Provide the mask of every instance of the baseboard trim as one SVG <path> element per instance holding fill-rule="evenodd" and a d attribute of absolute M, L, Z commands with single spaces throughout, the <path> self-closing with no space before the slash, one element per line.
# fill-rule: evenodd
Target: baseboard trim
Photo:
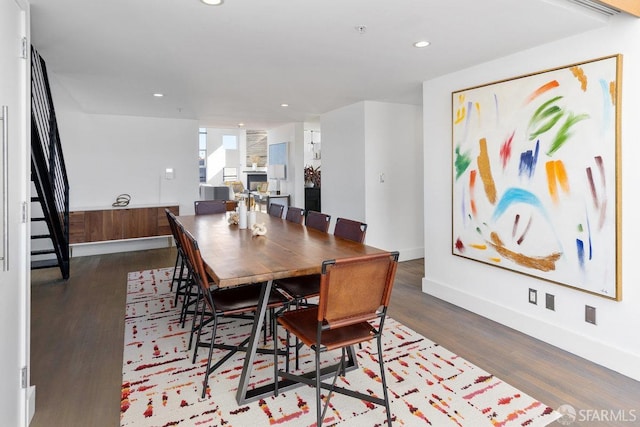
<path fill-rule="evenodd" d="M 399 250 L 399 261 L 405 261 L 417 259 L 424 258 L 424 247 L 419 248 L 407 248 Z"/>
<path fill-rule="evenodd" d="M 552 324 L 539 319 L 467 293 L 447 285 L 423 278 L 422 285 L 423 292 L 448 302 L 516 330 L 554 346 L 629 377 L 640 382 L 640 356 L 562 327 L 557 324 Z"/>
<path fill-rule="evenodd" d="M 97 242 L 75 244 L 71 245 L 71 257 L 77 257 L 135 251 L 152 249 L 165 248 L 173 245 L 173 238 L 170 236 L 156 236 L 143 238 Z"/>
<path fill-rule="evenodd" d="M 34 416 L 36 408 L 36 386 L 33 385 L 29 387 L 27 394 L 27 398 L 28 424 L 30 424 Z"/>

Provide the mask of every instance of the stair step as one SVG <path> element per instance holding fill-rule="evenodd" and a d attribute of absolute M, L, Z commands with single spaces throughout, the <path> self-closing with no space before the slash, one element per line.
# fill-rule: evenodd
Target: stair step
<path fill-rule="evenodd" d="M 47 260 L 32 261 L 31 264 L 31 269 L 41 269 L 54 267 L 58 267 L 58 264 L 57 259 L 49 259 Z"/>
<path fill-rule="evenodd" d="M 49 234 L 40 234 L 36 235 L 31 235 L 31 239 L 51 239 L 51 235 Z"/>
<path fill-rule="evenodd" d="M 54 249 L 45 249 L 41 250 L 37 250 L 31 251 L 31 255 L 39 255 L 54 254 L 56 253 Z"/>

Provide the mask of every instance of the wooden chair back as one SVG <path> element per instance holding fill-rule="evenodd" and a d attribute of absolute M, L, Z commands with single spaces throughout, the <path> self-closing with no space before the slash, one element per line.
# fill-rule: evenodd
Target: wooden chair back
<path fill-rule="evenodd" d="M 198 286 L 205 291 L 209 289 L 209 283 L 208 278 L 197 242 L 193 235 L 180 226 L 184 249 L 191 268 L 192 276 Z"/>
<path fill-rule="evenodd" d="M 288 207 L 288 209 L 285 218 L 288 221 L 296 223 L 301 224 L 304 222 L 304 210 L 300 208 L 296 207 Z"/>
<path fill-rule="evenodd" d="M 175 223 L 177 239 L 176 237 L 176 245 L 179 246 L 182 252 L 184 263 L 185 261 L 185 266 L 190 276 L 193 272 L 193 266 L 192 261 L 188 252 L 189 248 L 187 247 L 188 243 L 185 234 L 186 232 L 183 226 L 176 221 Z"/>
<path fill-rule="evenodd" d="M 226 200 L 201 200 L 194 202 L 194 206 L 195 214 L 198 215 L 207 214 L 222 213 L 226 212 Z"/>
<path fill-rule="evenodd" d="M 331 216 L 327 214 L 311 210 L 307 212 L 305 224 L 308 227 L 310 227 L 326 233 L 328 230 L 331 218 Z"/>
<path fill-rule="evenodd" d="M 272 216 L 282 218 L 283 211 L 284 209 L 284 205 L 277 204 L 273 203 L 271 203 L 268 210 L 268 214 Z"/>
<path fill-rule="evenodd" d="M 175 242 L 178 251 L 182 253 L 182 243 L 180 240 L 178 233 L 178 228 L 177 221 L 175 216 L 169 209 L 165 209 L 165 211 L 171 232 Z"/>
<path fill-rule="evenodd" d="M 398 252 L 392 252 L 345 259 L 332 260 L 323 262 L 320 287 L 320 293 L 318 311 L 318 321 L 323 329 L 332 329 L 355 324 L 385 315 L 389 303 L 398 261 Z"/>
<path fill-rule="evenodd" d="M 343 238 L 357 242 L 363 243 L 366 235 L 367 224 L 361 222 L 343 218 L 337 218 L 335 227 L 334 231 L 334 235 Z"/>

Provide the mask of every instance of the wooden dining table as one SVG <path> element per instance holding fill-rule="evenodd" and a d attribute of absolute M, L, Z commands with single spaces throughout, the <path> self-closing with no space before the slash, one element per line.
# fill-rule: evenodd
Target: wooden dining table
<path fill-rule="evenodd" d="M 354 257 L 387 251 L 345 239 L 276 217 L 256 211 L 257 223 L 266 225 L 267 233 L 263 236 L 253 236 L 251 229 L 242 229 L 228 222 L 229 213 L 205 215 L 183 215 L 176 218 L 197 240 L 201 255 L 208 273 L 218 287 L 227 287 L 253 283 L 262 287 L 260 302 L 257 309 L 247 349 L 236 397 L 237 402 L 241 404 L 271 395 L 274 389 L 273 384 L 264 385 L 253 389 L 248 389 L 250 378 L 266 310 L 266 301 L 275 279 L 321 273 L 321 265 L 324 260 Z M 287 384 L 279 383 L 279 387 L 286 389 Z"/>

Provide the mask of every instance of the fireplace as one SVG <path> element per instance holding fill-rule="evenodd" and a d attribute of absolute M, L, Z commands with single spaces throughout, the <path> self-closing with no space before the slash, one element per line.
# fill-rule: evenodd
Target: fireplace
<path fill-rule="evenodd" d="M 259 173 L 255 172 L 251 173 L 252 172 L 247 172 L 247 186 L 246 188 L 250 191 L 256 191 L 260 183 L 268 181 L 267 180 L 267 174 L 265 173 Z"/>

